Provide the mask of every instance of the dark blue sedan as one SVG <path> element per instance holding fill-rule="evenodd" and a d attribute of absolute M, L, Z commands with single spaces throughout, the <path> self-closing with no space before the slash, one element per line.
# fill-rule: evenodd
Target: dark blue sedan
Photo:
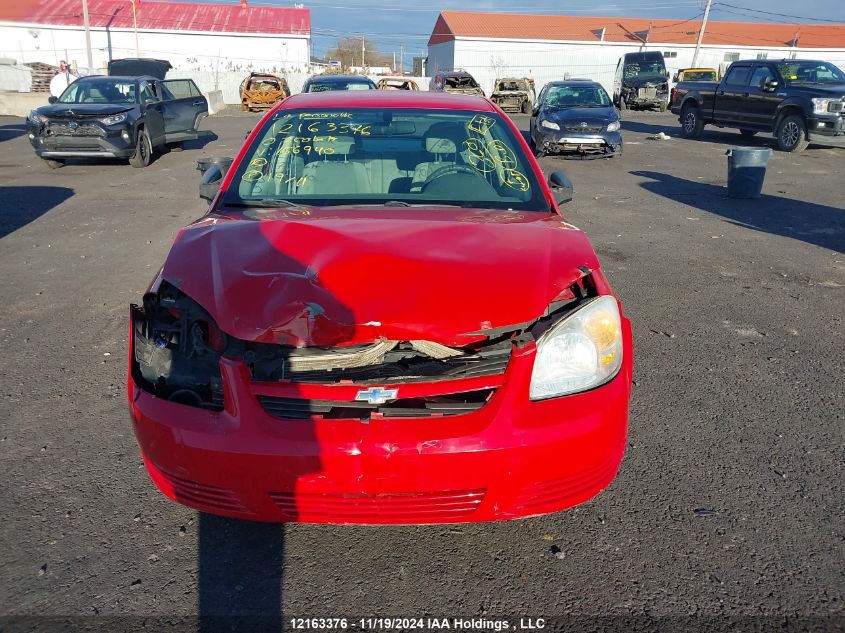
<path fill-rule="evenodd" d="M 623 146 L 619 114 L 604 88 L 597 82 L 586 80 L 551 81 L 544 87 L 537 99 L 530 119 L 530 134 L 532 147 L 537 155 L 571 153 L 593 157 L 608 157 L 621 153 Z"/>

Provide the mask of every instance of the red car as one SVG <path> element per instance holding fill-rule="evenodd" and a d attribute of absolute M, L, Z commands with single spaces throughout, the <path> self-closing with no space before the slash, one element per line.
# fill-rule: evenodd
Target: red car
<path fill-rule="evenodd" d="M 220 183 L 207 214 L 182 230 L 141 305 L 131 307 L 128 386 L 130 410 L 143 458 L 154 484 L 169 498 L 205 512 L 252 520 L 330 523 L 434 523 L 511 519 L 561 510 L 589 499 L 613 481 L 624 452 L 632 374 L 632 334 L 585 234 L 562 218 L 557 204 L 571 199 L 571 186 L 563 173 L 553 172 L 547 185 L 520 132 L 503 112 L 482 97 L 363 90 L 291 96 L 263 117 Z M 212 166 L 204 180 L 207 189 L 221 170 Z"/>

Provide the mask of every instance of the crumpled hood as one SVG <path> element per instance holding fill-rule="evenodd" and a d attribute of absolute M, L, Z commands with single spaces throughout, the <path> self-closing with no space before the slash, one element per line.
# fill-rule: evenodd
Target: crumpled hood
<path fill-rule="evenodd" d="M 310 215 L 290 218 L 301 210 L 249 210 L 257 220 L 210 216 L 180 231 L 160 275 L 208 310 L 220 329 L 242 340 L 304 346 L 326 346 L 372 342 L 382 337 L 392 340 L 426 339 L 448 345 L 465 345 L 480 338 L 469 333 L 533 321 L 542 315 L 548 305 L 584 273 L 578 267 L 598 269 L 598 261 L 584 233 L 549 213 L 435 208 L 431 209 L 314 209 Z"/>
<path fill-rule="evenodd" d="M 662 77 L 632 77 L 623 79 L 623 86 L 637 89 L 641 87 L 652 86 L 659 89 L 663 86 L 668 86 L 668 78 Z"/>
<path fill-rule="evenodd" d="M 37 112 L 48 117 L 67 118 L 80 118 L 96 116 L 107 116 L 124 112 L 131 110 L 134 106 L 130 104 L 86 104 L 64 103 L 58 103 L 38 108 Z"/>
<path fill-rule="evenodd" d="M 542 118 L 562 124 L 568 124 L 586 122 L 590 125 L 597 124 L 606 124 L 618 118 L 617 112 L 613 106 L 599 108 L 544 108 Z"/>

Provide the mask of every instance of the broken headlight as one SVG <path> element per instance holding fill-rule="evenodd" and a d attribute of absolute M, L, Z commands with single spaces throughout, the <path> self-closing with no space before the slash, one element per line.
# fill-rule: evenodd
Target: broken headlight
<path fill-rule="evenodd" d="M 546 331 L 538 341 L 529 394 L 532 401 L 572 394 L 600 386 L 615 376 L 622 364 L 623 349 L 621 319 L 616 300 L 611 296 L 602 296 L 585 303 Z"/>
<path fill-rule="evenodd" d="M 216 410 L 223 409 L 223 389 L 219 362 L 230 341 L 200 305 L 173 286 L 164 282 L 158 292 L 145 294 L 143 309 L 134 306 L 132 310 L 134 342 L 133 374 L 138 385 L 159 397 L 182 404 Z"/>

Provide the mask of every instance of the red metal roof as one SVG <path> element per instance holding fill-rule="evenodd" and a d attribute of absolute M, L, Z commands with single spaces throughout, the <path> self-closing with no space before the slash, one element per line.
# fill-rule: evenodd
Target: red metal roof
<path fill-rule="evenodd" d="M 648 32 L 648 43 L 681 44 L 695 44 L 700 26 L 699 20 L 684 21 L 661 19 L 513 14 L 445 11 L 439 15 L 428 44 L 432 45 L 463 37 L 544 40 L 559 40 L 596 42 L 601 41 L 604 28 L 604 41 L 640 43 Z M 845 48 L 845 25 L 787 24 L 711 21 L 707 25 L 703 44 L 708 45 L 725 45 L 759 47 L 790 47 L 797 37 L 797 45 L 802 48 Z"/>
<path fill-rule="evenodd" d="M 306 8 L 296 8 L 188 2 L 137 0 L 137 20 L 139 29 L 201 31 L 243 33 L 292 34 L 310 35 L 310 10 Z M 82 26 L 82 3 L 77 0 L 0 0 L 0 21 L 44 24 Z M 88 0 L 89 19 L 92 27 L 132 28 L 134 23 L 131 0 Z"/>

